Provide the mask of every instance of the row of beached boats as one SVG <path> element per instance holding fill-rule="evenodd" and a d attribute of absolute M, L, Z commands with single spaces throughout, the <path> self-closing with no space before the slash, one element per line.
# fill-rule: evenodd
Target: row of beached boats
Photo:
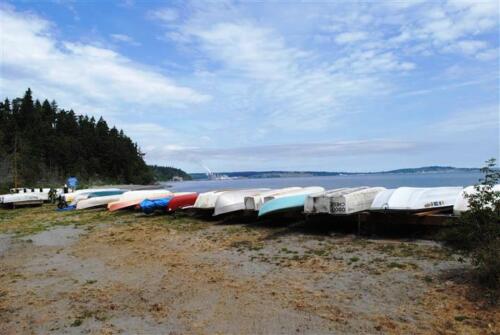
<path fill-rule="evenodd" d="M 476 192 L 473 186 L 467 187 L 435 187 L 427 188 L 401 187 L 393 189 L 366 186 L 341 188 L 326 190 L 318 185 L 309 187 L 289 187 L 277 189 L 262 188 L 227 190 L 216 190 L 202 193 L 190 192 L 172 192 L 166 189 L 142 190 L 130 190 L 119 188 L 106 188 L 84 189 L 64 194 L 59 190 L 54 191 L 60 197 L 61 210 L 79 210 L 95 208 L 107 208 L 110 212 L 126 209 L 139 209 L 146 213 L 158 211 L 173 212 L 179 210 L 200 211 L 216 216 L 240 213 L 254 213 L 260 217 L 283 213 L 303 213 L 307 215 L 324 214 L 346 216 L 368 211 L 406 213 L 453 211 L 456 216 L 469 209 L 467 194 Z M 48 201 L 49 189 L 40 189 L 36 192 L 17 193 L 0 196 L 0 203 L 17 205 Z M 496 185 L 493 190 L 500 191 L 500 185 Z"/>

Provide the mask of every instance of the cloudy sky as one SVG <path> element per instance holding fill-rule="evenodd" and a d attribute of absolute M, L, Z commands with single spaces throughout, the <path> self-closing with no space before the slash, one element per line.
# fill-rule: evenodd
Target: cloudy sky
<path fill-rule="evenodd" d="M 37 98 L 56 99 L 62 108 L 72 108 L 78 113 L 104 117 L 111 124 L 123 129 L 145 151 L 147 163 L 177 166 L 191 172 L 203 171 L 203 164 L 216 171 L 277 169 L 290 170 L 368 171 L 429 165 L 479 166 L 489 157 L 499 157 L 499 9 L 497 0 L 420 1 L 416 0 L 370 1 L 203 2 L 169 1 L 80 2 L 79 1 L 2 1 L 0 7 L 0 97 L 18 97 L 30 86 Z"/>

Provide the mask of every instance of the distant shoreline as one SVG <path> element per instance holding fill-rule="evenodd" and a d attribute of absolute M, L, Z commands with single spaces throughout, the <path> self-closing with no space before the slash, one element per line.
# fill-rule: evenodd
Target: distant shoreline
<path fill-rule="evenodd" d="M 249 171 L 227 172 L 223 172 L 217 173 L 218 176 L 222 176 L 239 179 L 244 178 L 280 178 L 303 177 L 332 176 L 337 176 L 370 175 L 407 174 L 415 174 L 419 175 L 424 174 L 447 173 L 480 173 L 480 168 L 459 168 L 451 167 L 429 166 L 431 167 L 411 168 L 399 169 L 386 171 L 370 172 L 339 172 L 317 171 Z M 207 175 L 204 173 L 190 173 L 190 175 L 194 180 L 207 179 Z"/>

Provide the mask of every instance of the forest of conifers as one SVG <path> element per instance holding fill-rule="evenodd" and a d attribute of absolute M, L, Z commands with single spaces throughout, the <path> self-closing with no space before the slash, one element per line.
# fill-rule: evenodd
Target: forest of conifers
<path fill-rule="evenodd" d="M 59 109 L 56 102 L 33 100 L 32 93 L 29 88 L 22 98 L 0 102 L 0 187 L 13 186 L 16 181 L 19 186 L 33 186 L 63 183 L 69 175 L 77 176 L 81 182 L 124 183 L 137 183 L 144 184 L 153 182 L 155 178 L 152 170 L 147 166 L 137 145 L 121 131 L 114 127 L 110 128 L 102 117 L 97 121 L 92 117 L 77 114 L 72 110 Z"/>

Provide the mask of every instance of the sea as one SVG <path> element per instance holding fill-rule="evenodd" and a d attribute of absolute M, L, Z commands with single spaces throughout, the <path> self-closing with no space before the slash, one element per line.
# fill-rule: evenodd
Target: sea
<path fill-rule="evenodd" d="M 216 180 L 203 180 L 172 182 L 168 182 L 162 183 L 174 192 L 183 192 L 187 191 L 196 192 L 203 192 L 220 189 L 263 188 L 279 188 L 295 186 L 305 187 L 306 186 L 321 186 L 327 189 L 331 189 L 345 187 L 368 186 L 379 186 L 389 188 L 406 187 L 428 187 L 451 186 L 467 186 L 476 184 L 483 175 L 478 172 L 436 172 L 432 173 L 398 174 L 370 174 L 348 175 L 275 178 L 251 178 Z"/>

